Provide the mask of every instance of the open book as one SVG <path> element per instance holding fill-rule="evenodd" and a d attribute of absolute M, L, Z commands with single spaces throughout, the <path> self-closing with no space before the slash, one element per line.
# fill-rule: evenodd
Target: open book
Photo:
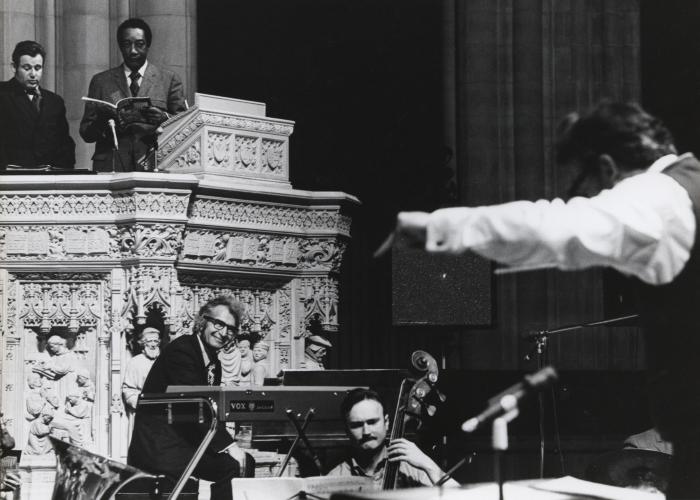
<path fill-rule="evenodd" d="M 83 101 L 90 102 L 109 107 L 110 109 L 114 110 L 116 120 L 116 124 L 120 130 L 124 131 L 132 128 L 141 133 L 149 133 L 154 131 L 161 123 L 153 120 L 144 111 L 152 106 L 150 97 L 144 96 L 142 97 L 129 97 L 123 98 L 114 103 L 98 99 L 87 97 L 82 97 Z"/>

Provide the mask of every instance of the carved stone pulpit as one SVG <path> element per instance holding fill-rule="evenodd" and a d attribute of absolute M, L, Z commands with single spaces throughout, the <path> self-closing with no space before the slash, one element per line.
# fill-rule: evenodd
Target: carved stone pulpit
<path fill-rule="evenodd" d="M 266 117 L 264 104 L 198 95 L 194 107 L 166 122 L 157 153 L 157 171 L 90 175 L 0 175 L 0 363 L 1 405 L 18 448 L 26 452 L 29 441 L 36 456 L 40 457 L 47 427 L 94 452 L 122 459 L 126 456 L 128 429 L 121 389 L 125 365 L 133 355 L 134 337 L 145 325 L 160 327 L 165 341 L 190 332 L 199 306 L 218 294 L 231 294 L 246 307 L 241 331 L 263 339 L 269 347 L 266 370 L 273 375 L 285 368 L 304 368 L 304 340 L 314 332 L 338 330 L 338 270 L 350 235 L 351 211 L 359 200 L 345 193 L 294 190 L 289 181 L 289 141 L 294 122 Z"/>

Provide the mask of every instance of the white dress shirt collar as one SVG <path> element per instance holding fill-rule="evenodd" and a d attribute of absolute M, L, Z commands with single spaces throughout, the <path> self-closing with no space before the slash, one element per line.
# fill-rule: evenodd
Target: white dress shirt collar
<path fill-rule="evenodd" d="M 670 154 L 663 156 L 655 161 L 647 170 L 648 172 L 652 173 L 656 173 L 663 172 L 666 168 L 675 163 L 681 159 L 686 158 L 693 155 L 690 153 L 686 153 L 680 156 L 674 154 Z"/>
<path fill-rule="evenodd" d="M 138 70 L 139 75 L 140 75 L 138 84 L 139 83 L 140 84 L 145 74 L 146 69 L 148 65 L 148 61 L 146 61 Z M 127 64 L 122 64 L 127 83 L 127 84 L 131 84 L 130 76 L 132 72 L 132 70 L 125 65 Z"/>
<path fill-rule="evenodd" d="M 199 334 L 195 334 L 199 343 L 200 348 L 203 356 L 204 364 L 205 367 L 208 367 L 212 361 L 207 352 L 205 348 L 201 338 Z"/>

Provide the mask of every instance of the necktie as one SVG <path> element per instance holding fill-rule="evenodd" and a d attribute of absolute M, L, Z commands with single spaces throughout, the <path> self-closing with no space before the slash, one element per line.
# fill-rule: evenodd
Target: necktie
<path fill-rule="evenodd" d="M 210 362 L 207 366 L 207 382 L 209 386 L 213 386 L 215 381 L 215 364 L 214 362 Z"/>
<path fill-rule="evenodd" d="M 37 112 L 40 112 L 40 104 L 41 96 L 39 92 L 35 89 L 28 89 L 26 92 L 29 97 L 31 102 L 33 106 Z"/>
<path fill-rule="evenodd" d="M 131 79 L 130 89 L 132 96 L 137 96 L 139 89 L 138 79 L 140 78 L 140 74 L 136 71 L 131 71 L 133 72 L 129 75 L 130 81 Z"/>

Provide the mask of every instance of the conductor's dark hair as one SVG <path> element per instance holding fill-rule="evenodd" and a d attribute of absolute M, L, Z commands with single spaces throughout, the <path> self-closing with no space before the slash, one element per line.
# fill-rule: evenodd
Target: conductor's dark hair
<path fill-rule="evenodd" d="M 12 61 L 16 67 L 19 65 L 20 58 L 24 55 L 32 57 L 39 55 L 41 55 L 44 61 L 46 58 L 46 52 L 42 45 L 35 41 L 29 40 L 25 40 L 16 44 L 12 54 Z"/>
<path fill-rule="evenodd" d="M 233 317 L 234 317 L 238 328 L 240 331 L 241 321 L 245 310 L 243 305 L 232 297 L 227 295 L 220 295 L 213 298 L 201 307 L 195 320 L 194 325 L 194 333 L 198 334 L 202 332 L 205 326 L 207 319 L 203 317 L 208 314 L 214 307 L 221 306 L 226 306 Z"/>
<path fill-rule="evenodd" d="M 152 40 L 152 32 L 149 26 L 143 19 L 137 18 L 129 18 L 120 24 L 117 30 L 117 44 L 121 43 L 125 30 L 130 28 L 137 29 L 143 29 L 145 38 L 147 46 L 150 47 Z"/>
<path fill-rule="evenodd" d="M 639 104 L 632 102 L 625 103 L 603 100 L 586 115 L 571 114 L 562 121 L 559 127 L 556 145 L 556 159 L 558 164 L 563 165 L 576 161 L 581 162 L 582 166 L 594 165 L 601 155 L 608 154 L 622 169 L 633 170 L 646 168 L 660 157 L 675 152 L 672 135 L 661 121 L 644 110 Z"/>
<path fill-rule="evenodd" d="M 372 400 L 378 402 L 382 407 L 383 412 L 384 410 L 384 406 L 377 392 L 370 389 L 361 388 L 357 388 L 348 392 L 348 393 L 340 404 L 340 413 L 344 420 L 346 420 L 348 415 L 354 406 L 358 403 L 365 400 Z"/>

